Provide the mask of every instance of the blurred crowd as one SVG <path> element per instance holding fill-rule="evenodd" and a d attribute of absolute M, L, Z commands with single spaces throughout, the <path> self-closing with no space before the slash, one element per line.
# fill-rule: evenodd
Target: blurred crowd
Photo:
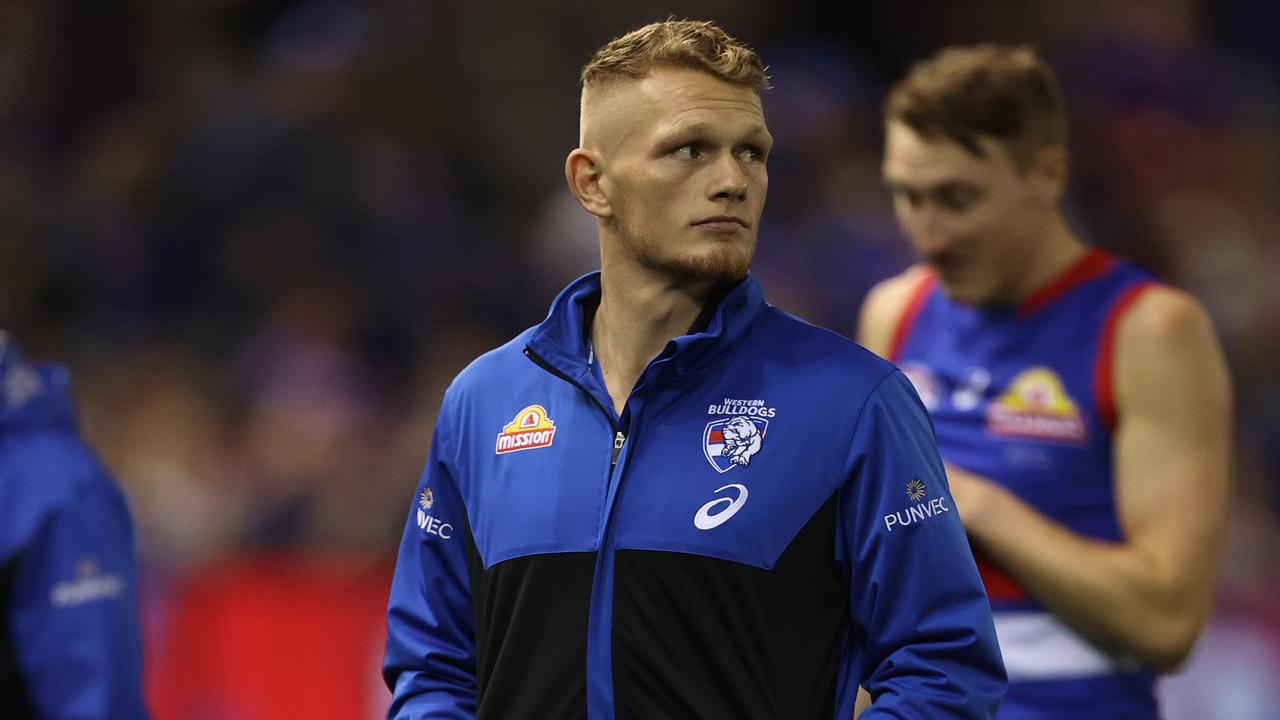
<path fill-rule="evenodd" d="M 596 265 L 595 227 L 563 187 L 562 160 L 577 140 L 577 71 L 593 49 L 617 33 L 669 13 L 660 3 L 521 3 L 382 0 L 351 2 L 188 0 L 0 2 L 0 320 L 34 355 L 70 364 L 87 434 L 126 488 L 138 523 L 153 659 L 183 630 L 176 604 L 191 582 L 248 557 L 330 557 L 381 582 L 404 524 L 441 393 L 469 359 L 540 319 L 558 287 Z M 946 43 L 989 40 L 1037 44 L 1061 75 L 1070 115 L 1073 168 L 1070 217 L 1084 238 L 1137 260 L 1207 303 L 1227 349 L 1237 393 L 1238 452 L 1219 606 L 1196 660 L 1171 686 L 1170 718 L 1252 718 L 1280 701 L 1270 682 L 1280 670 L 1280 521 L 1280 142 L 1280 5 L 1266 0 L 867 2 L 834 12 L 805 4 L 707 2 L 687 2 L 678 13 L 714 19 L 761 50 L 774 84 L 764 103 L 776 144 L 755 272 L 775 305 L 850 335 L 862 296 L 872 284 L 911 263 L 880 180 L 879 103 L 887 86 L 914 61 Z"/>

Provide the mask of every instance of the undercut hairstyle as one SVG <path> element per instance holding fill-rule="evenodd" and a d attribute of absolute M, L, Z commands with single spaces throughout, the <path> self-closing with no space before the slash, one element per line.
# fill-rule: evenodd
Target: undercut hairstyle
<path fill-rule="evenodd" d="M 748 88 L 758 93 L 769 88 L 766 70 L 757 54 L 750 47 L 728 35 L 723 29 L 709 21 L 701 21 L 668 19 L 641 27 L 611 41 L 596 51 L 581 73 L 583 92 L 625 80 L 639 80 L 658 67 L 673 67 L 702 71 L 731 84 Z"/>
<path fill-rule="evenodd" d="M 908 75 L 892 88 L 884 107 L 885 121 L 901 121 L 922 137 L 930 140 L 943 137 L 953 140 L 978 157 L 986 156 L 977 140 L 979 136 L 990 136 L 1006 148 L 1020 173 L 1029 170 L 1039 149 L 1066 143 L 1066 120 L 1061 91 L 1053 72 L 1031 46 L 1012 47 L 992 44 L 970 46 L 945 48 L 932 57 L 913 66 Z"/>

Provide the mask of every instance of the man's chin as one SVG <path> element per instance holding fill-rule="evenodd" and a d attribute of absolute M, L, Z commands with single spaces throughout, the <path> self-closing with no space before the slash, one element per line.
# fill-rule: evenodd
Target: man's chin
<path fill-rule="evenodd" d="M 671 269 L 692 280 L 711 281 L 720 284 L 734 283 L 746 276 L 750 262 L 750 255 L 733 250 L 729 250 L 682 258 L 674 262 Z"/>
<path fill-rule="evenodd" d="M 954 280 L 949 281 L 943 277 L 939 277 L 939 283 L 944 293 L 948 299 L 956 303 L 978 307 L 985 307 L 999 304 L 998 297 L 990 288 L 986 288 L 974 283 Z"/>

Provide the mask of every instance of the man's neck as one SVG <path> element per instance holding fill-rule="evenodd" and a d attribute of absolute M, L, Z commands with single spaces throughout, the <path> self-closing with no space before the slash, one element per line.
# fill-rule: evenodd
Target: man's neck
<path fill-rule="evenodd" d="M 1072 232 L 1061 215 L 1055 213 L 1042 234 L 1035 253 L 1030 259 L 1024 271 L 1019 273 L 1016 283 L 1010 287 L 1010 297 L 1016 303 L 1020 303 L 1032 294 L 1042 289 L 1075 263 L 1087 252 L 1088 248 L 1081 239 Z"/>
<path fill-rule="evenodd" d="M 652 272 L 630 265 L 612 268 L 604 264 L 601 275 L 601 300 L 592 322 L 591 337 L 596 360 L 600 365 L 607 389 L 617 412 L 621 414 L 631 390 L 646 367 L 665 347 L 670 340 L 686 333 L 717 289 L 714 281 L 680 282 L 658 277 Z"/>

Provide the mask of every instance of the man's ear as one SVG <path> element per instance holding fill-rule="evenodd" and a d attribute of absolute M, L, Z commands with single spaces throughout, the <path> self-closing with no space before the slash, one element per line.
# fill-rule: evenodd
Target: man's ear
<path fill-rule="evenodd" d="M 609 199 L 601 185 L 602 164 L 600 154 L 595 150 L 576 148 L 568 155 L 565 165 L 565 174 L 567 183 L 574 196 L 587 211 L 600 218 L 612 217 L 613 212 Z"/>
<path fill-rule="evenodd" d="M 1067 149 L 1062 145 L 1052 145 L 1038 149 L 1031 170 L 1031 176 L 1039 194 L 1050 204 L 1057 204 L 1066 190 L 1069 177 L 1069 161 Z"/>

